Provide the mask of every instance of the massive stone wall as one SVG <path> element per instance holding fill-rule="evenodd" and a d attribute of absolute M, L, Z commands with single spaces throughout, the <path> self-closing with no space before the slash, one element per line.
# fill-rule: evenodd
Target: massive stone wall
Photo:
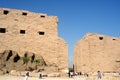
<path fill-rule="evenodd" d="M 41 55 L 45 61 L 48 67 L 49 66 L 56 66 L 62 70 L 67 70 L 68 68 L 68 63 L 67 59 L 68 59 L 67 43 L 62 39 L 58 37 L 58 20 L 57 16 L 49 16 L 46 14 L 39 13 L 35 13 L 23 10 L 19 10 L 3 8 L 0 8 L 0 53 L 4 52 L 6 50 L 10 50 L 15 51 L 21 56 L 25 56 L 23 55 L 27 52 L 31 52 L 37 55 Z"/>
<path fill-rule="evenodd" d="M 77 72 L 81 72 L 88 73 L 97 72 L 99 70 L 103 72 L 115 72 L 120 71 L 120 38 L 111 37 L 104 35 L 97 34 L 93 33 L 88 33 L 90 34 L 87 34 L 80 40 L 75 44 L 74 49 L 74 70 Z"/>

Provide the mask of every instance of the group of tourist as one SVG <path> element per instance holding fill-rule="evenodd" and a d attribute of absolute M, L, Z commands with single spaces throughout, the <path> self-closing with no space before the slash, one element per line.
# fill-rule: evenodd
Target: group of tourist
<path fill-rule="evenodd" d="M 38 71 L 39 75 L 39 79 L 42 79 L 42 71 L 40 70 Z M 26 72 L 25 76 L 25 80 L 28 80 L 29 74 L 29 72 Z"/>
<path fill-rule="evenodd" d="M 81 72 L 77 73 L 70 71 L 68 74 L 70 79 L 71 78 L 74 76 L 78 75 L 82 75 L 82 73 Z M 98 80 L 101 80 L 102 76 L 101 72 L 99 70 L 97 73 Z M 84 74 L 84 75 L 88 77 L 88 74 Z"/>
<path fill-rule="evenodd" d="M 81 75 L 81 73 L 75 73 L 71 71 L 67 74 L 69 74 L 69 78 L 71 78 L 76 75 Z M 102 76 L 100 71 L 96 72 L 98 73 L 97 76 L 98 76 L 98 80 L 101 80 Z M 40 70 L 38 71 L 39 75 L 39 79 L 42 79 L 42 71 Z M 29 73 L 28 71 L 25 75 L 25 80 L 28 80 L 29 74 Z M 88 73 L 86 76 L 88 77 Z"/>
<path fill-rule="evenodd" d="M 88 78 L 88 74 L 83 74 L 80 72 L 76 72 L 70 71 L 68 74 L 69 78 L 72 78 L 73 76 L 82 75 L 87 76 Z"/>

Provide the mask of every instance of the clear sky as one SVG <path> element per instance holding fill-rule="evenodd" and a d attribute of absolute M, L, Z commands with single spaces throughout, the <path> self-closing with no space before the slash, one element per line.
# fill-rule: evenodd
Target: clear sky
<path fill-rule="evenodd" d="M 93 33 L 103 34 L 116 37 L 120 37 L 120 0 L 0 0 L 0 8 L 9 8 L 23 10 L 27 10 L 32 12 L 43 13 L 44 13 L 49 15 L 58 16 L 59 19 L 58 30 L 59 37 L 61 37 L 66 40 L 69 50 L 69 61 L 70 67 L 72 64 L 74 50 L 74 46 L 76 42 L 82 38 L 85 34 L 90 32 Z"/>

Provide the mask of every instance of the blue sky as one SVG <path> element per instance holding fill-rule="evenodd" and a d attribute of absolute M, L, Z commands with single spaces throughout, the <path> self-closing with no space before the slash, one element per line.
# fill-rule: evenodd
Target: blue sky
<path fill-rule="evenodd" d="M 0 0 L 0 8 L 10 8 L 22 10 L 27 10 L 33 12 L 41 13 L 45 13 L 49 15 L 58 16 L 59 19 L 58 30 L 59 37 L 61 37 L 65 39 L 68 45 L 69 51 L 69 61 L 70 67 L 72 64 L 74 48 L 74 44 L 84 36 L 85 34 L 90 32 L 93 33 L 103 34 L 116 37 L 120 37 L 120 0 Z"/>

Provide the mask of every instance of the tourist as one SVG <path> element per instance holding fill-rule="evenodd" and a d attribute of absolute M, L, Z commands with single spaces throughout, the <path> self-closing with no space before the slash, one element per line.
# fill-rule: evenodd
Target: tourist
<path fill-rule="evenodd" d="M 98 71 L 98 80 L 101 80 L 102 76 L 101 77 L 101 73 L 102 72 Z"/>
<path fill-rule="evenodd" d="M 70 77 L 73 77 L 73 72 L 70 72 Z"/>
<path fill-rule="evenodd" d="M 42 79 L 42 71 L 40 70 L 38 71 L 39 75 L 39 79 Z"/>
<path fill-rule="evenodd" d="M 28 80 L 29 74 L 29 72 L 27 72 L 25 76 L 25 80 Z"/>
<path fill-rule="evenodd" d="M 68 73 L 69 79 L 71 77 L 70 74 L 70 70 Z"/>

